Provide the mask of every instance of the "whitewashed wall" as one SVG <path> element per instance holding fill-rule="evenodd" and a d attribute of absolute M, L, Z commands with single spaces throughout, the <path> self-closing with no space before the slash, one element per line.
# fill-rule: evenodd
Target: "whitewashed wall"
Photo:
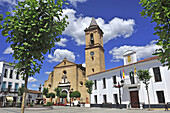
<path fill-rule="evenodd" d="M 170 69 L 169 71 L 167 67 L 162 67 L 161 63 L 158 60 L 154 59 L 156 60 L 151 60 L 143 62 L 138 62 L 140 63 L 135 64 L 136 69 L 138 70 L 140 69 L 144 70 L 145 69 L 149 69 L 150 75 L 153 76 L 150 81 L 149 87 L 149 93 L 151 104 L 158 104 L 158 101 L 156 91 L 164 90 L 165 102 L 170 102 Z M 119 100 L 118 88 L 114 88 L 113 85 L 113 78 L 112 78 L 115 74 L 117 77 L 117 81 L 120 81 L 120 70 L 123 70 L 124 68 L 125 75 L 125 79 L 128 79 L 129 77 L 129 73 L 131 70 L 134 71 L 134 65 L 129 65 L 124 67 L 108 71 L 89 76 L 88 77 L 89 80 L 97 80 L 97 90 L 94 89 L 94 84 L 93 86 L 93 90 L 91 96 L 91 104 L 95 104 L 94 95 L 97 95 L 97 99 L 98 104 L 102 104 L 103 102 L 103 95 L 106 94 L 107 96 L 107 102 L 112 102 L 110 103 L 115 104 L 113 94 L 117 94 L 118 96 L 118 102 Z M 128 87 L 124 86 L 123 90 L 121 91 L 122 95 L 122 104 L 129 104 L 130 102 L 130 96 L 129 91 L 137 90 L 138 88 L 139 98 L 139 102 L 144 102 L 142 103 L 148 104 L 147 94 L 146 92 L 145 85 L 141 82 L 140 82 L 136 89 L 133 89 L 129 90 Z M 153 73 L 153 67 L 160 67 L 162 82 L 155 82 L 154 74 Z M 106 89 L 103 89 L 103 83 L 102 78 L 106 78 Z M 123 71 L 122 74 L 123 76 Z"/>

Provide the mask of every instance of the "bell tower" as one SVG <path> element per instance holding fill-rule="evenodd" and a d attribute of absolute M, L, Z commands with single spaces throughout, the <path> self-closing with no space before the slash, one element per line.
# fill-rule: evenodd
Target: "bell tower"
<path fill-rule="evenodd" d="M 91 21 L 90 26 L 84 30 L 85 32 L 86 43 L 85 54 L 86 71 L 86 74 L 87 76 L 92 74 L 95 73 L 100 72 L 105 70 L 105 60 L 104 56 L 103 41 L 103 34 L 104 34 L 103 32 L 97 24 L 97 23 L 94 18 L 94 16 Z"/>

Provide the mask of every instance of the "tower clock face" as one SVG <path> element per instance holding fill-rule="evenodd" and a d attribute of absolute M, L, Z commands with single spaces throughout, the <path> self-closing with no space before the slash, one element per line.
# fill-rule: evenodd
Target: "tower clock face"
<path fill-rule="evenodd" d="M 93 50 L 90 54 L 92 57 L 94 54 Z"/>

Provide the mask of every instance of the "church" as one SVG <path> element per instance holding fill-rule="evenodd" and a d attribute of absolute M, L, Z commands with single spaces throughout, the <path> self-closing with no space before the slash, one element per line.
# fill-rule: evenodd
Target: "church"
<path fill-rule="evenodd" d="M 85 87 L 85 83 L 87 79 L 87 76 L 92 74 L 95 73 L 100 72 L 105 70 L 105 62 L 103 44 L 103 32 L 97 24 L 94 18 L 92 18 L 91 22 L 89 26 L 89 27 L 84 30 L 85 32 L 86 43 L 85 52 L 85 58 L 86 68 L 81 65 L 83 64 L 77 64 L 73 62 L 68 61 L 65 57 L 62 62 L 55 66 L 53 71 L 49 74 L 48 81 L 47 79 L 44 83 L 44 88 L 48 88 L 49 89 L 49 93 L 55 93 L 54 90 L 54 89 L 58 87 L 62 89 L 61 93 L 65 93 L 67 94 L 67 98 L 66 100 L 69 104 L 70 100 L 69 93 L 71 90 L 72 89 L 74 91 L 79 91 L 81 94 L 80 102 L 88 103 L 90 102 L 89 98 L 89 94 L 87 92 L 87 88 Z M 53 98 L 53 102 L 55 103 L 57 102 L 57 98 L 56 96 L 54 100 Z M 47 103 L 49 101 L 51 100 L 48 98 L 46 98 Z"/>
<path fill-rule="evenodd" d="M 124 65 L 105 70 L 105 62 L 103 42 L 103 32 L 97 24 L 94 18 L 92 18 L 91 22 L 88 28 L 85 29 L 86 46 L 85 49 L 85 59 L 86 67 L 83 67 L 82 64 L 76 64 L 67 60 L 66 58 L 60 63 L 54 67 L 54 71 L 51 72 L 48 79 L 44 83 L 44 88 L 48 88 L 50 92 L 54 92 L 55 88 L 59 87 L 63 90 L 61 92 L 67 93 L 67 102 L 70 102 L 69 93 L 70 90 L 73 89 L 73 91 L 79 91 L 81 94 L 80 102 L 88 103 L 90 102 L 91 107 L 103 107 L 106 105 L 113 108 L 119 107 L 122 108 L 139 108 L 141 109 L 150 107 L 153 108 L 158 107 L 156 108 L 164 107 L 166 103 L 170 103 L 170 82 L 167 81 L 170 80 L 170 71 L 167 66 L 164 67 L 159 61 L 157 56 L 152 57 L 137 61 L 137 56 L 135 51 L 131 50 L 126 51 L 123 55 L 124 61 Z M 137 70 L 148 70 L 151 77 L 150 81 L 148 86 L 149 92 L 146 91 L 146 87 L 144 83 L 140 81 L 137 75 Z M 86 80 L 92 80 L 94 83 L 90 97 L 85 86 Z"/>

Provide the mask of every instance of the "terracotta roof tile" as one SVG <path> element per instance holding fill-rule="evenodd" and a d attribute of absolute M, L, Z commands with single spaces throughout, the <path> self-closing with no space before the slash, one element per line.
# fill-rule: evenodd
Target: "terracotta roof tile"
<path fill-rule="evenodd" d="M 41 94 L 42 92 L 34 90 L 29 90 L 28 88 L 28 93 L 30 93 Z"/>

